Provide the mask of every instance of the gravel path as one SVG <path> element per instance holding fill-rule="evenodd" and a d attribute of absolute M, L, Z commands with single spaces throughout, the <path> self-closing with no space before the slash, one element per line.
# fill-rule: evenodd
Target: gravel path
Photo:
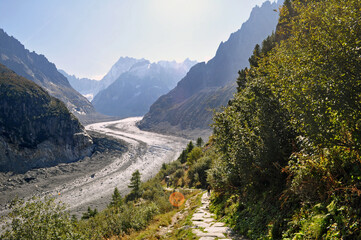
<path fill-rule="evenodd" d="M 192 230 L 194 234 L 196 234 L 199 239 L 200 240 L 228 239 L 243 239 L 233 234 L 231 229 L 225 226 L 225 224 L 221 222 L 217 222 L 214 218 L 214 215 L 209 212 L 209 204 L 210 202 L 208 193 L 203 193 L 201 201 L 201 205 L 196 211 L 193 215 L 192 220 L 193 225 L 197 227 Z"/>

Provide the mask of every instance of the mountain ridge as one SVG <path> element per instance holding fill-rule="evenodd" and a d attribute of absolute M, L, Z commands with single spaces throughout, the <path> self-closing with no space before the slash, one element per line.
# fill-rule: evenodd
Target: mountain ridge
<path fill-rule="evenodd" d="M 87 115 L 96 114 L 95 110 L 89 101 L 84 97 L 72 88 L 67 79 L 57 69 L 54 63 L 49 62 L 47 58 L 43 55 L 28 51 L 22 43 L 12 36 L 10 36 L 2 29 L 0 29 L 0 63 L 14 71 L 19 75 L 28 79 L 34 82 L 48 91 L 49 94 L 63 101 L 69 110 L 79 118 L 83 118 Z"/>
<path fill-rule="evenodd" d="M 206 109 L 217 109 L 228 102 L 228 100 L 232 98 L 236 88 L 234 83 L 237 78 L 237 72 L 248 65 L 248 59 L 251 55 L 255 45 L 260 43 L 275 30 L 278 19 L 278 14 L 273 10 L 278 8 L 283 1 L 280 0 L 276 3 L 266 2 L 260 7 L 256 6 L 252 11 L 248 20 L 243 24 L 239 30 L 231 34 L 228 40 L 220 44 L 214 57 L 206 63 L 205 62 L 199 63 L 192 67 L 183 79 L 169 93 L 162 96 L 151 106 L 149 111 L 138 125 L 141 129 L 167 133 L 177 134 L 180 132 L 189 132 L 189 135 L 195 137 L 200 132 L 208 131 L 208 135 L 210 135 L 210 125 L 213 111 L 200 111 L 201 108 Z M 204 93 L 207 89 L 215 94 L 214 97 L 219 99 L 211 102 L 219 104 L 208 104 L 212 96 L 208 96 Z M 191 105 L 197 105 L 193 102 L 196 98 L 198 102 L 197 110 L 200 114 L 192 113 Z M 222 92 L 221 88 L 227 86 L 226 97 L 219 94 Z M 185 116 L 193 116 L 188 119 L 183 118 Z M 175 114 L 180 117 L 174 117 Z"/>

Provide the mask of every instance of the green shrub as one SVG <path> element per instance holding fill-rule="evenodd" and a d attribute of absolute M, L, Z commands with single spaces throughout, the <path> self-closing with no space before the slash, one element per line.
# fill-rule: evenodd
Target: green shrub
<path fill-rule="evenodd" d="M 187 164 L 190 165 L 194 164 L 197 160 L 203 156 L 203 152 L 201 148 L 200 147 L 196 147 L 194 148 L 193 148 L 191 152 L 188 153 L 187 160 Z"/>
<path fill-rule="evenodd" d="M 212 162 L 212 158 L 207 156 L 202 158 L 201 158 L 195 163 L 191 166 L 188 173 L 188 177 L 190 181 L 189 184 L 190 187 L 195 186 L 193 187 L 207 188 L 208 185 L 207 180 L 207 171 L 211 168 Z"/>
<path fill-rule="evenodd" d="M 98 214 L 98 210 L 96 208 L 93 210 L 89 207 L 88 206 L 87 212 L 83 213 L 82 218 L 83 219 L 88 219 L 93 217 Z"/>
<path fill-rule="evenodd" d="M 61 203 L 56 203 L 54 198 L 47 198 L 43 199 L 33 198 L 25 203 L 23 200 L 15 199 L 11 204 L 11 213 L 9 214 L 10 220 L 5 227 L 7 229 L 1 237 L 1 239 L 8 240 L 15 240 L 20 239 L 24 240 L 31 239 L 40 239 L 44 240 L 51 239 L 84 239 L 80 233 L 76 231 L 75 226 L 70 219 L 69 213 L 65 211 L 65 205 Z"/>
<path fill-rule="evenodd" d="M 131 229 L 138 231 L 145 228 L 150 220 L 151 220 L 153 216 L 159 213 L 159 209 L 156 204 L 152 202 L 153 203 L 145 204 L 147 205 L 134 206 L 131 204 L 127 204 L 122 213 L 120 216 L 122 225 L 122 230 L 127 233 L 129 233 Z"/>

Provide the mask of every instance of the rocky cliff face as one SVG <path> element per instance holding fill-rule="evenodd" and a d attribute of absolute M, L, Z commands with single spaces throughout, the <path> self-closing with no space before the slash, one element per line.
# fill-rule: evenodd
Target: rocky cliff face
<path fill-rule="evenodd" d="M 8 36 L 1 28 L 0 31 L 0 63 L 14 71 L 19 75 L 24 77 L 34 82 L 43 88 L 51 95 L 59 99 L 64 102 L 68 109 L 78 117 L 83 118 L 88 115 L 94 114 L 95 110 L 89 101 L 71 87 L 67 79 L 60 73 L 58 71 L 55 65 L 47 60 L 45 56 L 37 54 L 34 52 L 30 52 L 17 40 L 13 37 Z"/>
<path fill-rule="evenodd" d="M 57 99 L 51 96 L 43 89 L 31 81 L 19 76 L 5 66 L 0 64 L 0 171 L 24 172 L 32 168 L 52 166 L 61 163 L 75 161 L 83 157 L 91 154 L 93 147 L 93 143 L 91 138 L 85 131 L 83 127 L 75 117 L 71 114 L 63 103 Z"/>
<path fill-rule="evenodd" d="M 215 57 L 206 63 L 199 63 L 192 67 L 185 77 L 181 80 L 175 88 L 167 94 L 162 96 L 151 106 L 149 111 L 138 126 L 143 129 L 161 132 L 176 133 L 186 130 L 190 132 L 197 129 L 206 129 L 210 130 L 209 124 L 211 123 L 212 111 L 227 103 L 232 96 L 236 89 L 234 84 L 238 75 L 238 71 L 248 65 L 248 59 L 251 55 L 255 45 L 260 43 L 275 30 L 278 19 L 278 13 L 273 10 L 278 8 L 283 0 L 276 3 L 265 2 L 261 7 L 255 7 L 252 11 L 250 17 L 237 32 L 231 34 L 228 40 L 220 45 L 216 53 Z"/>

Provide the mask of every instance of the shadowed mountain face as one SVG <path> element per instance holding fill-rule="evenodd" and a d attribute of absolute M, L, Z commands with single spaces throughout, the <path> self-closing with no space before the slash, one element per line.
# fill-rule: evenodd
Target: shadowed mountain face
<path fill-rule="evenodd" d="M 98 112 L 108 115 L 121 117 L 142 116 L 148 111 L 151 104 L 161 95 L 167 93 L 170 89 L 174 88 L 179 80 L 183 78 L 190 68 L 196 63 L 187 59 L 181 63 L 165 61 L 160 61 L 156 63 L 151 63 L 147 60 L 139 61 L 134 64 L 130 69 L 122 74 L 107 88 L 99 92 L 94 98 L 92 103 Z"/>
<path fill-rule="evenodd" d="M 77 119 L 69 112 L 64 103 L 55 98 L 50 96 L 46 91 L 31 81 L 19 76 L 11 70 L 0 64 L 0 171 L 24 172 L 32 168 L 52 166 L 64 162 L 71 162 L 91 154 L 93 146 L 91 139 Z"/>
<path fill-rule="evenodd" d="M 117 62 L 113 65 L 107 74 L 99 81 L 86 78 L 78 78 L 74 75 L 70 75 L 63 70 L 58 71 L 63 74 L 68 80 L 71 86 L 80 93 L 84 96 L 91 102 L 95 96 L 102 90 L 106 88 L 111 84 L 122 74 L 128 71 L 132 66 L 138 62 L 144 61 L 144 59 L 138 59 L 127 57 L 120 57 Z"/>
<path fill-rule="evenodd" d="M 55 97 L 64 102 L 68 109 L 78 117 L 82 118 L 88 115 L 94 114 L 95 110 L 89 101 L 71 87 L 67 79 L 60 73 L 58 71 L 55 65 L 47 60 L 45 56 L 36 54 L 35 52 L 31 52 L 24 48 L 24 46 L 17 40 L 13 37 L 8 36 L 1 28 L 0 31 L 0 63 L 14 71 L 19 75 L 24 77 L 34 82 L 46 90 L 50 95 Z"/>
<path fill-rule="evenodd" d="M 236 89 L 235 82 L 238 75 L 238 71 L 248 65 L 248 59 L 251 55 L 255 45 L 260 43 L 275 30 L 278 20 L 278 13 L 273 10 L 280 8 L 279 7 L 282 1 L 276 3 L 265 2 L 261 7 L 255 7 L 252 11 L 250 17 L 237 32 L 231 34 L 228 40 L 220 45 L 216 53 L 215 57 L 206 63 L 199 63 L 192 67 L 185 77 L 181 80 L 175 88 L 167 94 L 162 96 L 151 106 L 149 111 L 138 126 L 143 129 L 177 134 L 180 131 L 187 130 L 192 137 L 192 130 L 210 130 L 209 125 L 211 121 L 213 110 L 227 104 L 228 100 L 232 98 Z"/>
<path fill-rule="evenodd" d="M 74 75 L 70 75 L 63 70 L 59 69 L 58 71 L 67 78 L 71 86 L 90 101 L 94 98 L 94 93 L 97 93 L 100 86 L 100 81 L 90 79 L 86 78 L 79 78 Z"/>

